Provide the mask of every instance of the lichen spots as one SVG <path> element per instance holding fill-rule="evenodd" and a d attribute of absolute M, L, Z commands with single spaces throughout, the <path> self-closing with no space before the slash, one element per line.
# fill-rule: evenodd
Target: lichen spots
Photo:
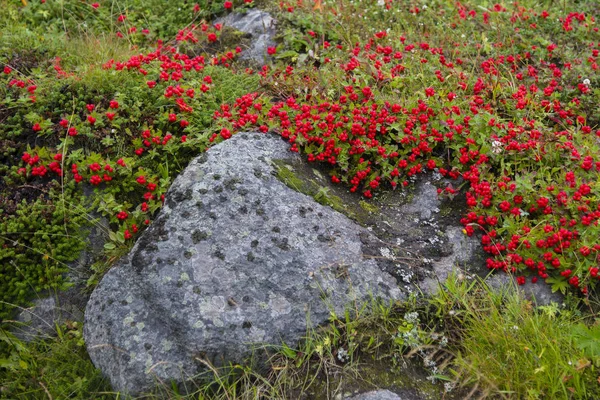
<path fill-rule="evenodd" d="M 192 240 L 194 244 L 196 244 L 200 242 L 207 239 L 212 235 L 209 233 L 210 232 L 197 230 L 192 233 Z"/>

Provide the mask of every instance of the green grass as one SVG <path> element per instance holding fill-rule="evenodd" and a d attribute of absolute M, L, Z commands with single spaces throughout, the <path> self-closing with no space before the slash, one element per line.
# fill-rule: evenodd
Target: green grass
<path fill-rule="evenodd" d="M 2 399 L 109 399 L 114 398 L 114 394 L 109 393 L 110 387 L 102 377 L 100 371 L 96 370 L 87 355 L 82 337 L 82 331 L 81 324 L 73 323 L 66 326 L 57 327 L 58 336 L 51 340 L 41 340 L 31 343 L 25 343 L 20 341 L 4 329 L 0 327 L 0 343 L 6 346 L 0 347 L 0 395 Z"/>
<path fill-rule="evenodd" d="M 472 388 L 472 393 L 509 399 L 587 399 L 598 398 L 600 392 L 597 378 L 600 353 L 584 352 L 579 334 L 583 321 L 582 313 L 555 303 L 537 308 L 513 287 L 503 292 L 494 291 L 481 282 L 460 282 L 453 276 L 446 285 L 445 290 L 435 295 L 431 301 L 436 311 L 445 322 L 445 331 L 454 338 L 450 346 L 454 358 L 445 372 L 462 386 Z"/>
<path fill-rule="evenodd" d="M 556 304 L 536 308 L 512 288 L 500 292 L 491 290 L 483 282 L 453 275 L 431 299 L 413 299 L 403 303 L 385 304 L 374 301 L 361 307 L 350 306 L 344 315 L 331 314 L 330 322 L 322 327 L 311 327 L 298 345 L 269 346 L 256 351 L 270 353 L 268 367 L 255 368 L 251 359 L 247 364 L 216 368 L 204 359 L 205 372 L 191 381 L 177 386 L 167 382 L 157 382 L 156 389 L 144 395 L 151 399 L 246 399 L 319 398 L 355 391 L 364 391 L 383 386 L 417 387 L 437 398 L 447 389 L 446 399 L 492 398 L 515 399 L 595 399 L 600 395 L 597 379 L 600 352 L 594 342 L 598 340 L 598 329 L 586 327 L 581 313 Z M 26 344 L 4 332 L 1 337 L 11 351 L 0 356 L 0 390 L 10 398 L 57 398 L 111 398 L 115 396 L 88 359 L 84 350 L 80 325 L 60 326 L 58 338 Z M 422 380 L 411 382 L 402 366 L 408 360 L 413 373 L 418 369 Z M 423 380 L 427 374 L 436 384 Z"/>

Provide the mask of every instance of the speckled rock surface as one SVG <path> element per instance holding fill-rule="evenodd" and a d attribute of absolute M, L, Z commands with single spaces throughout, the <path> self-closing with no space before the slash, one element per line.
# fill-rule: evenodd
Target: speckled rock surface
<path fill-rule="evenodd" d="M 245 48 L 240 55 L 240 59 L 251 60 L 262 64 L 267 56 L 267 48 L 276 45 L 273 39 L 275 35 L 275 21 L 269 13 L 258 9 L 252 9 L 244 13 L 233 12 L 225 17 L 217 19 L 215 22 L 234 28 L 251 36 L 251 44 L 249 48 Z"/>
<path fill-rule="evenodd" d="M 364 238 L 377 241 L 373 235 L 345 216 L 286 186 L 274 176 L 273 159 L 298 159 L 280 138 L 259 133 L 242 133 L 212 148 L 205 154 L 195 159 L 175 181 L 166 196 L 166 203 L 154 223 L 141 236 L 128 256 L 109 271 L 92 294 L 86 309 L 84 332 L 88 351 L 94 363 L 109 378 L 115 390 L 138 393 L 150 387 L 156 378 L 166 381 L 191 376 L 203 368 L 198 359 L 206 358 L 216 365 L 240 361 L 251 352 L 254 344 L 294 344 L 305 334 L 307 317 L 313 326 L 327 322 L 331 308 L 339 313 L 354 301 L 369 301 L 373 295 L 387 300 L 404 298 L 394 277 L 383 271 L 376 260 L 363 257 Z"/>
<path fill-rule="evenodd" d="M 362 393 L 348 398 L 345 400 L 420 400 L 421 398 L 416 395 L 411 393 L 407 393 L 402 396 L 388 390 L 376 390 L 364 393 Z"/>
<path fill-rule="evenodd" d="M 364 252 L 366 257 L 376 260 L 380 267 L 396 277 L 402 291 L 426 294 L 433 294 L 454 270 L 466 273 L 486 273 L 485 262 L 486 257 L 476 236 L 469 237 L 464 234 L 460 219 L 465 211 L 465 200 L 459 196 L 453 199 L 440 199 L 437 193 L 437 189 L 461 183 L 446 180 L 439 173 L 431 172 L 412 177 L 408 187 L 381 191 L 372 199 L 365 201 L 361 195 L 350 193 L 346 185 L 333 185 L 330 180 L 326 171 L 316 169 L 316 165 L 301 160 L 285 165 L 297 178 L 290 187 L 301 186 L 300 190 L 317 197 L 320 192 L 326 191 L 329 203 L 367 228 L 373 235 L 364 238 Z M 379 239 L 373 241 L 373 236 Z"/>

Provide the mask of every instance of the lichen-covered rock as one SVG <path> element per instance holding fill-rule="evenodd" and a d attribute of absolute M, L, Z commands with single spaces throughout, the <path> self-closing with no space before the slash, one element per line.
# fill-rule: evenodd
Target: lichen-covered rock
<path fill-rule="evenodd" d="M 94 364 L 108 376 L 115 390 L 137 393 L 149 388 L 157 377 L 163 381 L 182 380 L 202 370 L 201 358 L 217 365 L 240 361 L 252 352 L 254 344 L 280 345 L 283 341 L 293 346 L 306 332 L 307 321 L 314 325 L 326 323 L 332 310 L 339 314 L 352 302 L 363 303 L 376 296 L 388 301 L 404 297 L 394 278 L 382 270 L 377 260 L 363 257 L 363 241 L 377 241 L 372 234 L 345 216 L 286 186 L 276 176 L 275 159 L 292 161 L 299 159 L 280 138 L 259 133 L 242 133 L 212 148 L 205 154 L 195 159 L 174 182 L 166 197 L 166 202 L 157 219 L 139 239 L 128 256 L 109 271 L 92 294 L 86 310 L 84 331 L 87 347 Z"/>
<path fill-rule="evenodd" d="M 348 192 L 348 186 L 332 184 L 327 175 L 301 160 L 278 164 L 278 177 L 291 187 L 314 197 L 317 201 L 330 206 L 355 220 L 368 229 L 373 235 L 363 236 L 363 250 L 366 257 L 376 260 L 380 267 L 396 277 L 404 292 L 415 292 L 427 295 L 434 293 L 454 270 L 485 274 L 485 255 L 477 238 L 465 236 L 460 220 L 465 211 L 465 198 L 441 199 L 436 190 L 454 183 L 445 179 L 438 173 L 432 172 L 412 177 L 409 187 L 383 191 L 367 201 L 360 195 Z"/>
<path fill-rule="evenodd" d="M 216 20 L 215 23 L 219 23 L 227 27 L 230 27 L 250 35 L 251 37 L 251 45 L 243 50 L 239 58 L 246 60 L 252 60 L 259 63 L 263 63 L 267 56 L 267 48 L 276 45 L 273 39 L 275 35 L 275 21 L 269 13 L 258 9 L 252 9 L 244 13 L 240 13 L 236 12 L 229 14 L 225 17 Z"/>

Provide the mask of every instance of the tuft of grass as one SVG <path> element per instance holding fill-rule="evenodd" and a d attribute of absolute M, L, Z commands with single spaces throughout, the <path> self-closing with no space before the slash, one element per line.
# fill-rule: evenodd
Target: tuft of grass
<path fill-rule="evenodd" d="M 505 292 L 494 291 L 481 282 L 459 282 L 455 276 L 450 279 L 445 288 L 432 299 L 432 304 L 446 322 L 445 329 L 454 336 L 451 346 L 455 356 L 448 371 L 462 386 L 471 388 L 471 394 L 509 399 L 579 399 L 598 398 L 600 394 L 597 379 L 599 358 L 587 356 L 582 349 L 575 328 L 582 323 L 582 317 L 572 310 L 553 304 L 536 308 L 513 288 Z"/>
<path fill-rule="evenodd" d="M 24 343 L 2 328 L 0 330 L 0 398 L 13 399 L 108 399 L 114 398 L 114 393 L 109 393 L 110 387 L 107 382 L 103 379 L 99 370 L 95 369 L 86 352 L 82 336 L 82 328 L 80 324 L 75 322 L 57 327 L 58 337 L 50 340 L 40 340 L 30 343 Z"/>

